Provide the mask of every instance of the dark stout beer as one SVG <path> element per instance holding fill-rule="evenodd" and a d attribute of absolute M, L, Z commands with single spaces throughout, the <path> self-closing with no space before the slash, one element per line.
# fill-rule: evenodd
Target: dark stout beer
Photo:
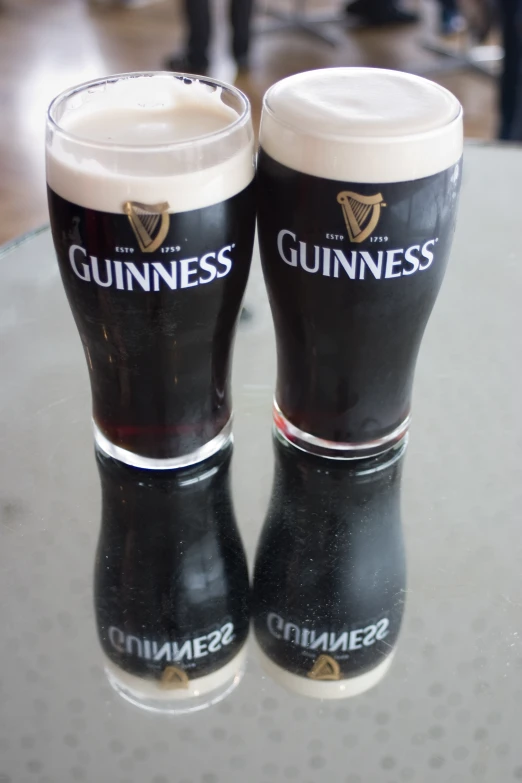
<path fill-rule="evenodd" d="M 251 127 L 248 103 L 240 93 L 221 85 L 163 74 L 131 75 L 107 80 L 60 96 L 51 106 L 48 127 L 48 176 L 51 223 L 62 279 L 85 352 L 91 382 L 96 441 L 110 455 L 139 467 L 168 468 L 194 463 L 222 447 L 230 435 L 231 408 L 230 379 L 232 345 L 251 260 L 255 215 Z"/>
<path fill-rule="evenodd" d="M 237 682 L 241 673 L 249 623 L 249 582 L 245 555 L 237 527 L 230 495 L 229 474 L 232 447 L 228 446 L 207 460 L 189 468 L 172 471 L 142 470 L 125 465 L 97 450 L 96 456 L 102 487 L 102 520 L 95 567 L 95 606 L 100 642 L 108 663 L 109 676 L 119 691 L 129 699 L 150 708 L 175 707 L 189 709 L 216 699 Z"/>
<path fill-rule="evenodd" d="M 228 424 L 231 414 L 230 376 L 232 344 L 241 303 L 248 278 L 252 250 L 254 211 L 253 191 L 251 187 L 221 204 L 172 216 L 167 242 L 182 244 L 181 250 L 147 257 L 138 249 L 127 217 L 88 210 L 49 192 L 51 221 L 62 278 L 85 351 L 93 395 L 93 417 L 98 428 L 110 443 L 141 456 L 163 459 L 188 455 L 214 439 Z M 134 247 L 133 258 L 115 251 L 114 246 Z"/>
<path fill-rule="evenodd" d="M 258 168 L 259 234 L 262 263 L 276 330 L 278 361 L 275 422 L 288 439 L 318 454 L 354 457 L 381 452 L 403 436 L 409 422 L 413 377 L 420 342 L 444 275 L 454 231 L 461 170 L 462 122 L 459 102 L 446 90 L 415 76 L 371 69 L 329 69 L 291 77 L 271 88 L 265 97 Z"/>
<path fill-rule="evenodd" d="M 381 456 L 350 462 L 326 460 L 296 449 L 278 434 L 274 439 L 275 463 L 272 497 L 256 554 L 253 602 L 254 627 L 266 671 L 283 685 L 302 694 L 322 698 L 340 698 L 360 693 L 378 682 L 389 669 L 399 634 L 405 599 L 405 560 L 400 511 L 400 485 L 405 439 Z"/>

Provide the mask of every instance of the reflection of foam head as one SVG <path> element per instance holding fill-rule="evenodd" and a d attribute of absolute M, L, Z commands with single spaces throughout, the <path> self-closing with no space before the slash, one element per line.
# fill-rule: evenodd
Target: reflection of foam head
<path fill-rule="evenodd" d="M 170 212 L 188 211 L 218 203 L 241 192 L 253 178 L 253 141 L 247 101 L 240 93 L 231 93 L 223 86 L 201 79 L 181 79 L 172 74 L 129 74 L 84 86 L 59 97 L 51 104 L 47 154 L 47 177 L 50 188 L 67 201 L 104 212 L 121 213 L 126 202 L 132 201 L 147 204 L 168 203 Z"/>
<path fill-rule="evenodd" d="M 400 72 L 369 68 L 337 68 L 311 71 L 289 77 L 275 84 L 266 94 L 260 136 L 261 147 L 274 159 L 290 168 L 313 176 L 349 182 L 380 183 L 406 181 L 426 177 L 448 168 L 459 160 L 462 153 L 462 112 L 459 102 L 449 91 L 423 78 Z"/>
<path fill-rule="evenodd" d="M 361 694 L 377 685 L 386 675 L 391 666 L 395 652 L 393 650 L 370 670 L 359 675 L 355 674 L 349 678 L 343 679 L 316 679 L 291 673 L 275 663 L 256 645 L 261 664 L 268 676 L 287 690 L 303 696 L 321 699 L 340 699 L 353 697 Z"/>
<path fill-rule="evenodd" d="M 123 670 L 105 657 L 105 668 L 110 684 L 125 700 L 150 711 L 172 713 L 185 713 L 203 709 L 222 700 L 237 687 L 243 676 L 246 657 L 246 646 L 243 646 L 239 653 L 224 666 L 208 675 L 183 681 L 175 677 L 163 678 L 163 681 L 138 677 Z"/>

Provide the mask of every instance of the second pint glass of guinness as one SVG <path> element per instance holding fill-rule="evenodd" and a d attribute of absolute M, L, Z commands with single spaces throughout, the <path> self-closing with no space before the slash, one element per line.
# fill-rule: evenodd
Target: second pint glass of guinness
<path fill-rule="evenodd" d="M 91 381 L 95 436 L 98 446 L 112 457 L 136 467 L 159 469 L 184 467 L 209 457 L 228 442 L 231 424 L 230 373 L 232 343 L 251 260 L 255 214 L 253 187 L 253 137 L 248 99 L 237 90 L 211 80 L 162 72 L 116 76 L 72 88 L 55 99 L 49 110 L 47 128 L 47 180 L 52 230 L 63 282 L 83 344 Z"/>
<path fill-rule="evenodd" d="M 341 458 L 365 457 L 384 451 L 400 439 L 408 427 L 414 369 L 423 333 L 443 279 L 452 241 L 461 176 L 462 136 L 462 111 L 458 100 L 445 89 L 424 79 L 404 73 L 366 68 L 337 68 L 298 74 L 275 84 L 265 96 L 260 137 L 258 208 L 261 255 L 275 325 L 278 357 L 278 374 L 274 410 L 275 424 L 289 441 L 319 455 Z"/>

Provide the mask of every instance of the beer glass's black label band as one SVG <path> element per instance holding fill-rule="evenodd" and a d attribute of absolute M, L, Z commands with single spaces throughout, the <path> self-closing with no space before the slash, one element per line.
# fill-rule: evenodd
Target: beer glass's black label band
<path fill-rule="evenodd" d="M 445 252 L 451 239 L 460 179 L 461 162 L 442 172 L 422 179 L 404 182 L 377 184 L 347 183 L 307 175 L 288 168 L 274 160 L 261 149 L 259 156 L 258 181 L 263 194 L 258 208 L 263 229 L 262 243 L 276 251 L 273 257 L 297 273 L 331 278 L 345 284 L 351 283 L 362 288 L 380 281 L 397 281 L 417 275 L 445 262 Z"/>
<path fill-rule="evenodd" d="M 124 622 L 98 628 L 102 648 L 109 659 L 122 669 L 133 675 L 161 680 L 168 676 L 172 676 L 173 670 L 178 670 L 181 678 L 186 678 L 190 680 L 210 674 L 225 665 L 236 656 L 245 642 L 248 634 L 248 623 L 242 622 L 238 628 L 231 618 L 225 618 L 222 622 L 209 628 L 193 632 L 190 636 L 184 635 L 174 639 L 152 633 L 144 634 L 126 630 Z"/>
<path fill-rule="evenodd" d="M 252 253 L 255 217 L 255 187 L 253 182 L 245 190 L 220 203 L 196 210 L 170 214 L 167 203 L 150 205 L 130 201 L 121 204 L 122 214 L 105 213 L 72 204 L 48 189 L 52 230 L 63 282 L 83 344 L 90 373 L 95 421 L 105 437 L 113 444 L 143 457 L 172 458 L 192 453 L 213 439 L 226 426 L 231 414 L 230 387 L 230 356 L 236 323 L 248 277 Z"/>
<path fill-rule="evenodd" d="M 276 400 L 284 416 L 297 429 L 313 437 L 341 444 L 371 444 L 402 428 L 410 413 L 412 384 L 416 359 L 424 330 L 442 282 L 454 232 L 462 163 L 432 176 L 406 182 L 371 184 L 340 182 L 300 173 L 280 164 L 261 150 L 258 162 L 258 218 L 261 258 L 276 330 L 278 354 L 278 376 Z"/>
<path fill-rule="evenodd" d="M 261 648 L 272 661 L 291 673 L 317 680 L 339 680 L 361 675 L 374 668 L 393 651 L 399 635 L 402 613 L 392 610 L 375 617 L 340 627 L 323 626 L 317 629 L 312 623 L 301 622 L 295 618 L 289 619 L 283 612 L 273 611 L 264 612 L 254 618 L 256 638 Z"/>
<path fill-rule="evenodd" d="M 48 188 L 51 217 L 61 270 L 76 285 L 84 284 L 108 290 L 116 300 L 125 301 L 130 308 L 128 294 L 170 295 L 179 301 L 182 292 L 202 286 L 217 285 L 226 277 L 239 275 L 249 263 L 252 239 L 248 230 L 251 226 L 254 186 L 252 182 L 245 190 L 226 201 L 197 210 L 170 214 L 167 203 L 148 205 L 130 201 L 122 203 L 122 214 L 106 213 L 82 207 L 65 200 Z"/>

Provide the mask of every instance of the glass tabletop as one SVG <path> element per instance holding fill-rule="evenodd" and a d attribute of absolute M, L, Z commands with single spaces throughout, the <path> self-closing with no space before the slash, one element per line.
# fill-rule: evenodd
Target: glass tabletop
<path fill-rule="evenodd" d="M 378 686 L 360 696 L 340 701 L 319 701 L 286 692 L 263 672 L 250 641 L 246 674 L 237 689 L 223 702 L 191 715 L 166 716 L 148 713 L 122 700 L 107 683 L 95 627 L 92 593 L 93 560 L 100 524 L 100 488 L 93 455 L 88 377 L 80 344 L 61 284 L 48 229 L 0 251 L 0 309 L 2 369 L 0 434 L 3 456 L 0 483 L 0 660 L 0 783 L 110 780 L 116 783 L 265 783 L 281 781 L 355 783 L 505 781 L 522 779 L 522 631 L 521 438 L 517 417 L 522 390 L 519 351 L 522 328 L 520 231 L 516 215 L 522 170 L 522 152 L 512 148 L 470 146 L 467 150 L 460 215 L 450 267 L 423 342 L 417 369 L 411 435 L 402 484 L 402 510 L 408 573 L 404 621 L 392 667 Z M 241 321 L 234 356 L 235 446 L 233 460 L 233 496 L 240 529 L 251 564 L 271 493 L 273 465 L 271 403 L 275 377 L 275 352 L 271 317 L 257 257 L 244 301 L 251 318 Z"/>

